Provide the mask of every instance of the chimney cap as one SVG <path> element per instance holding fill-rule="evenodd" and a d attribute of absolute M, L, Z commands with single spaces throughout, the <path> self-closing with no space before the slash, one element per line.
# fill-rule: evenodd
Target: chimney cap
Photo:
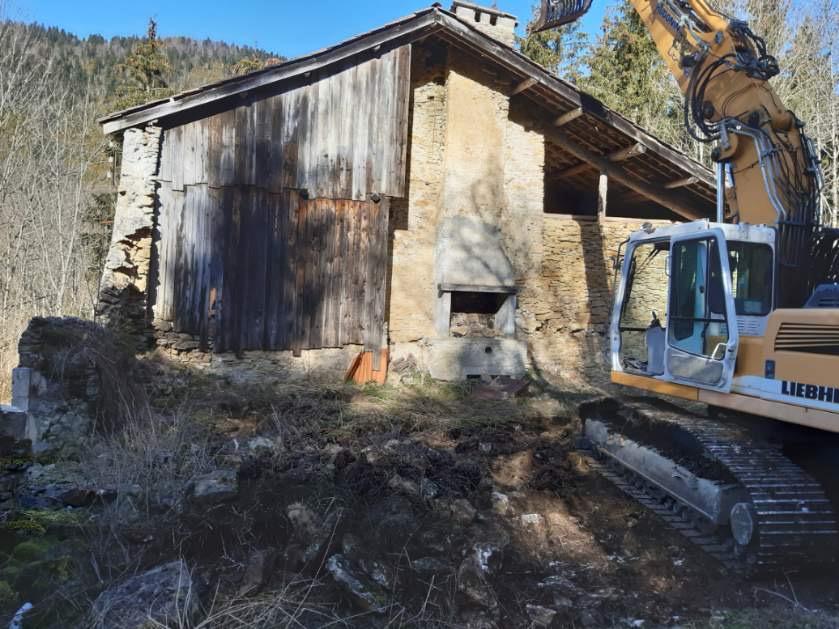
<path fill-rule="evenodd" d="M 496 8 L 482 6 L 469 2 L 458 0 L 454 0 L 451 7 L 450 11 L 454 13 L 458 7 L 466 8 L 491 15 L 518 20 L 517 16 L 500 10 Z"/>

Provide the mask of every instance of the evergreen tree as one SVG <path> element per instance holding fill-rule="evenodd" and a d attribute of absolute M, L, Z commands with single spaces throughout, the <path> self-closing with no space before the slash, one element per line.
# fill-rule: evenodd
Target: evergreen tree
<path fill-rule="evenodd" d="M 599 99 L 605 104 L 670 143 L 700 159 L 704 158 L 703 147 L 692 141 L 684 129 L 683 114 L 683 97 L 674 79 L 661 59 L 647 28 L 635 10 L 626 2 L 605 14 L 601 34 L 589 52 L 588 73 L 581 78 L 580 87 Z"/>
<path fill-rule="evenodd" d="M 171 72 L 172 66 L 164 50 L 164 46 L 157 36 L 157 25 L 154 19 L 150 18 L 146 38 L 134 47 L 132 51 L 119 67 L 122 73 L 123 81 L 117 91 L 118 95 L 115 109 L 123 109 L 149 101 L 171 95 L 172 91 L 169 87 L 167 77 Z"/>
<path fill-rule="evenodd" d="M 579 22 L 575 22 L 557 29 L 553 29 L 539 33 L 530 33 L 526 36 L 517 40 L 522 53 L 554 74 L 575 84 L 579 82 L 584 70 L 584 63 L 589 47 L 589 43 L 586 34 L 582 32 Z M 534 21 L 539 10 L 540 4 L 538 1 L 534 7 Z"/>

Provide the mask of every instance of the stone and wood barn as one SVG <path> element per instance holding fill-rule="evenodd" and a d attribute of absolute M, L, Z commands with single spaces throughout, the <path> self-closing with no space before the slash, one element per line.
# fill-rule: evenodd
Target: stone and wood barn
<path fill-rule="evenodd" d="M 438 4 L 353 39 L 302 58 L 108 116 L 101 121 L 105 134 L 122 134 L 122 154 L 114 232 L 102 282 L 99 313 L 104 322 L 175 358 L 210 367 L 354 371 L 357 378 L 383 378 L 389 361 L 409 359 L 438 378 L 454 380 L 483 375 L 519 375 L 529 368 L 545 374 L 570 374 L 601 365 L 619 244 L 643 223 L 711 217 L 715 210 L 714 180 L 709 171 L 514 50 L 515 16 L 457 1 L 448 12 Z"/>

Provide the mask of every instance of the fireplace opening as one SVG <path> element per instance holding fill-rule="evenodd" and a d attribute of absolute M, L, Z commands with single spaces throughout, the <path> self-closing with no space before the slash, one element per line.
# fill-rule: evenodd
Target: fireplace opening
<path fill-rule="evenodd" d="M 452 336 L 457 337 L 469 336 L 474 337 L 494 337 L 503 335 L 503 331 L 498 329 L 496 322 L 497 315 L 509 296 L 502 293 L 457 291 L 452 293 L 451 304 L 450 332 Z"/>

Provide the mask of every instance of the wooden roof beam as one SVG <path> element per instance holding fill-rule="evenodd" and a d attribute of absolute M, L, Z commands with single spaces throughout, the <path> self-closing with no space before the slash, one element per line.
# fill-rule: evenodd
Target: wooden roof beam
<path fill-rule="evenodd" d="M 538 83 L 537 79 L 530 77 L 525 79 L 517 84 L 510 93 L 510 97 L 515 96 L 529 89 Z"/>
<path fill-rule="evenodd" d="M 566 125 L 581 117 L 584 113 L 583 108 L 581 107 L 577 107 L 559 116 L 554 120 L 553 124 L 557 127 L 561 127 Z"/>
<path fill-rule="evenodd" d="M 665 184 L 664 187 L 669 190 L 676 189 L 692 185 L 698 183 L 699 179 L 695 176 L 691 176 L 672 181 Z"/>
<path fill-rule="evenodd" d="M 626 171 L 619 161 L 611 161 L 608 156 L 599 155 L 580 145 L 566 133 L 553 127 L 546 127 L 545 135 L 565 150 L 584 162 L 591 168 L 597 170 L 625 186 L 641 194 L 648 199 L 655 202 L 689 220 L 695 220 L 708 217 L 686 199 L 677 194 L 649 183 Z"/>
<path fill-rule="evenodd" d="M 634 157 L 642 155 L 646 152 L 646 148 L 643 144 L 637 143 L 633 145 L 613 152 L 605 157 L 608 161 L 616 163 L 625 161 Z M 592 164 L 587 161 L 583 162 L 559 172 L 554 178 L 562 178 L 573 177 L 593 168 Z"/>
<path fill-rule="evenodd" d="M 621 162 L 645 154 L 647 151 L 647 147 L 639 142 L 631 146 L 616 151 L 608 155 L 609 162 Z"/>

